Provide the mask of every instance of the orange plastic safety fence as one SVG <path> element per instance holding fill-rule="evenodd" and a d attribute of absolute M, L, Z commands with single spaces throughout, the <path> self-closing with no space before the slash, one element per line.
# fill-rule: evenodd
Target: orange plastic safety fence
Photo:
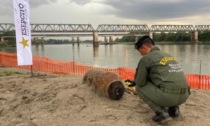
<path fill-rule="evenodd" d="M 115 68 L 102 68 L 90 66 L 75 62 L 66 62 L 58 61 L 43 57 L 35 56 L 33 56 L 33 63 L 32 67 L 34 71 L 39 71 L 52 73 L 57 74 L 72 74 L 83 75 L 89 70 L 95 68 L 95 69 L 99 69 L 115 73 L 122 79 L 129 79 L 133 80 L 134 78 L 135 70 L 130 68 L 125 67 Z M 210 75 L 187 74 L 186 74 L 186 77 L 189 84 L 191 88 L 202 89 L 210 89 Z M 17 55 L 13 53 L 14 54 L 10 53 L 0 52 L 0 65 L 4 66 L 18 68 L 31 70 L 31 66 L 17 66 Z"/>

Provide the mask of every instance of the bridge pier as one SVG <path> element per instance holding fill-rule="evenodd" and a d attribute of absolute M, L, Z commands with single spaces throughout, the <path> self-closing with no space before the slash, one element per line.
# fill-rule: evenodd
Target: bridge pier
<path fill-rule="evenodd" d="M 106 35 L 104 38 L 104 42 L 107 43 L 108 43 L 108 39 Z"/>
<path fill-rule="evenodd" d="M 95 47 L 99 47 L 98 34 L 97 32 L 93 32 L 93 46 Z"/>
<path fill-rule="evenodd" d="M 152 40 L 153 38 L 153 32 L 149 32 L 148 35 Z"/>
<path fill-rule="evenodd" d="M 72 38 L 72 42 L 75 42 L 75 40 L 73 36 Z"/>
<path fill-rule="evenodd" d="M 139 38 L 139 36 L 135 36 L 135 42 L 137 42 Z"/>
<path fill-rule="evenodd" d="M 44 47 L 44 41 L 45 43 L 44 37 L 41 37 L 40 43 L 42 47 L 43 45 Z"/>
<path fill-rule="evenodd" d="M 77 41 L 79 44 L 80 40 L 79 37 L 77 37 Z"/>
<path fill-rule="evenodd" d="M 75 38 L 73 36 L 71 41 L 74 47 L 75 42 Z"/>
<path fill-rule="evenodd" d="M 2 37 L 1 36 L 1 41 L 4 42 L 4 38 Z"/>
<path fill-rule="evenodd" d="M 78 47 L 80 43 L 80 40 L 78 36 L 77 38 L 77 43 Z"/>
<path fill-rule="evenodd" d="M 109 42 L 113 42 L 113 37 L 111 36 L 109 36 Z"/>
<path fill-rule="evenodd" d="M 34 37 L 32 41 L 32 44 L 36 44 L 34 45 L 38 46 L 38 37 Z"/>
<path fill-rule="evenodd" d="M 198 31 L 193 31 L 191 34 L 191 41 L 196 42 L 198 42 Z"/>
<path fill-rule="evenodd" d="M 39 45 L 44 46 L 45 41 L 44 38 L 45 37 L 34 37 L 32 41 L 32 44 L 36 45 L 37 48 Z"/>

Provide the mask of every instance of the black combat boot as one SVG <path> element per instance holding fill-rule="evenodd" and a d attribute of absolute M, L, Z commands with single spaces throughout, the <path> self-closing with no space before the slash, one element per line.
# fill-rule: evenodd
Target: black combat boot
<path fill-rule="evenodd" d="M 159 122 L 160 122 L 168 118 L 169 116 L 168 112 L 167 112 L 164 110 L 159 110 L 155 112 L 156 114 L 152 119 L 154 120 L 152 121 Z"/>
<path fill-rule="evenodd" d="M 177 106 L 172 106 L 174 107 L 169 107 L 168 112 L 170 117 L 174 118 L 179 116 L 180 114 L 179 107 Z"/>

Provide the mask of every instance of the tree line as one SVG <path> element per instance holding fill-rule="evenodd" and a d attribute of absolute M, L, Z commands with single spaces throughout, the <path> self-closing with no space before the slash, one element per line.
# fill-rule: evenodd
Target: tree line
<path fill-rule="evenodd" d="M 153 33 L 153 40 L 157 42 L 169 41 L 178 42 L 187 42 L 191 41 L 191 33 L 187 33 L 183 32 L 184 33 L 180 32 L 177 32 L 179 33 Z M 209 42 L 210 42 L 210 32 L 199 32 L 198 35 L 198 40 L 204 42 L 202 41 Z M 135 42 L 135 36 L 124 36 L 120 39 L 118 38 L 114 41 L 119 42 Z"/>

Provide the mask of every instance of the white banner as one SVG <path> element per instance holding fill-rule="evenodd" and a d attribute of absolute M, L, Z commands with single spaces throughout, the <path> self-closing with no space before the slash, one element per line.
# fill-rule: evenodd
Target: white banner
<path fill-rule="evenodd" d="M 31 35 L 30 18 L 30 11 L 29 0 L 13 0 L 14 14 L 15 23 L 16 37 L 16 45 L 17 53 L 18 65 L 32 65 L 32 59 L 31 42 Z"/>

